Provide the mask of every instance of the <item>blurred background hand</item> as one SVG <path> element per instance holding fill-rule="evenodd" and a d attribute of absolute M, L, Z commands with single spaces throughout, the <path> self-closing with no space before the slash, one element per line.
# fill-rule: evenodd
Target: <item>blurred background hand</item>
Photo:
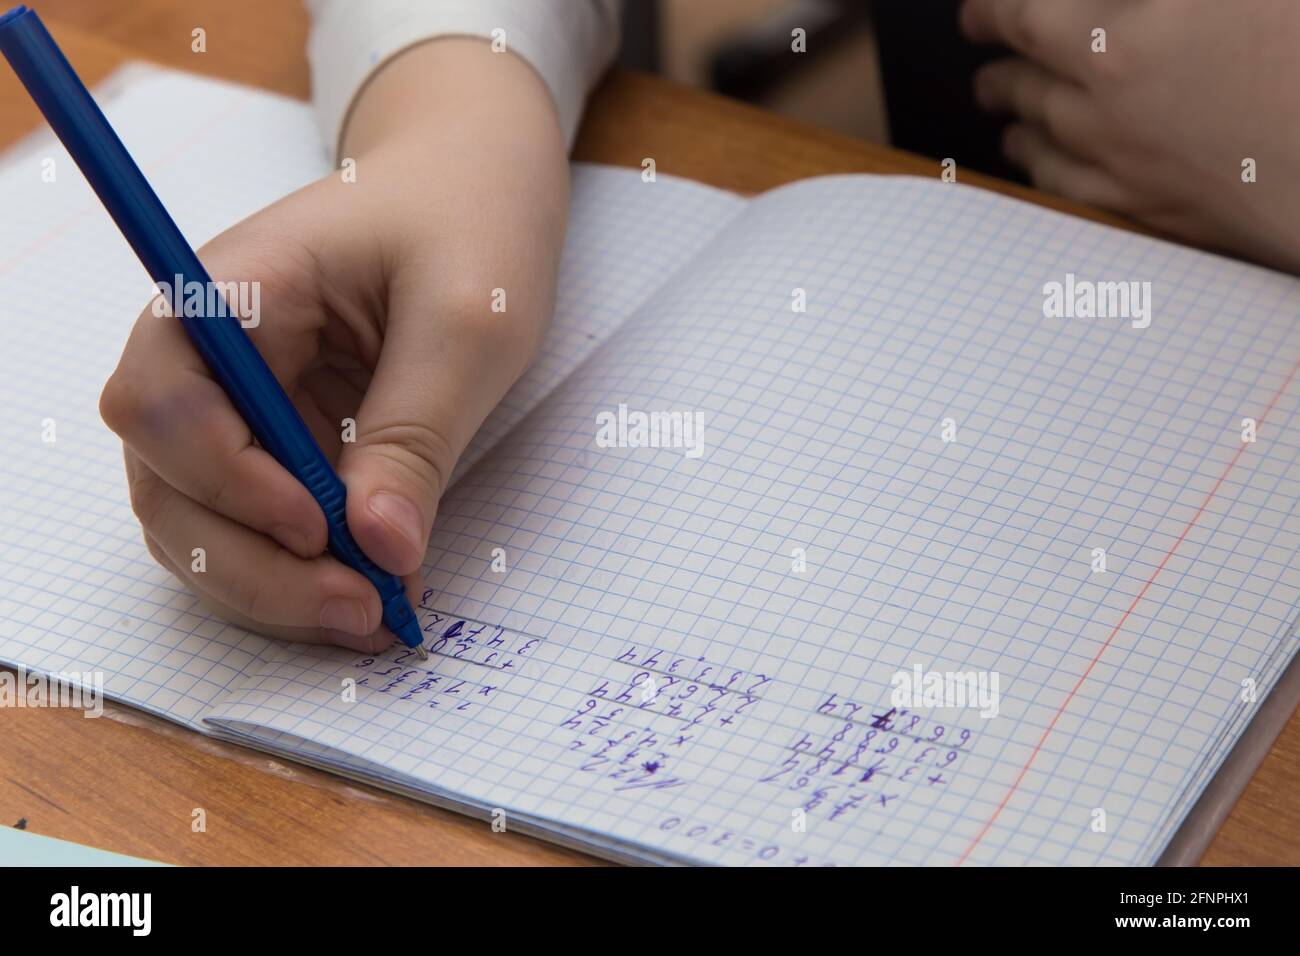
<path fill-rule="evenodd" d="M 1065 197 L 1115 210 L 1189 241 L 1225 249 L 1290 271 L 1300 271 L 1300 61 L 1300 2 L 1281 0 L 966 0 L 961 12 L 962 27 L 973 41 L 1005 43 L 1018 55 L 984 66 L 975 76 L 976 98 L 987 109 L 1012 114 L 1017 121 L 1004 134 L 1006 156 L 1027 170 L 1035 185 Z M 1243 162 L 1254 160 L 1258 182 L 1243 182 Z M 1104 52 L 1094 50 L 1097 29 L 1104 30 Z"/>

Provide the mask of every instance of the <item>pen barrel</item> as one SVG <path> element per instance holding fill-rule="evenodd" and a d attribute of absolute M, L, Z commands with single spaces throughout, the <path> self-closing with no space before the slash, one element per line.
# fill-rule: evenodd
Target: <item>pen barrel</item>
<path fill-rule="evenodd" d="M 389 618 L 390 612 L 388 605 L 396 596 L 410 615 L 409 603 L 405 600 L 405 590 L 399 578 L 381 569 L 364 553 L 351 534 L 346 521 L 346 487 L 322 455 L 318 461 L 309 462 L 295 475 L 313 495 L 324 512 L 327 520 L 329 549 L 338 559 L 366 576 L 379 592 L 385 607 L 385 623 L 396 632 Z"/>

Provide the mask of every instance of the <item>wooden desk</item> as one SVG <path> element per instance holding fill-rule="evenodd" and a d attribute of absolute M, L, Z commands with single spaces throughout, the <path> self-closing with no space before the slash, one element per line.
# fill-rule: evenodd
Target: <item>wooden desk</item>
<path fill-rule="evenodd" d="M 77 712 L 54 710 L 0 712 L 0 823 L 13 826 L 21 818 L 32 831 L 125 853 L 185 864 L 583 864 L 595 860 L 513 834 L 493 834 L 487 824 L 205 738 L 125 708 L 111 707 L 108 719 L 86 720 Z M 839 172 L 938 174 L 934 162 L 807 127 L 734 103 L 644 76 L 616 74 L 595 94 L 575 151 L 576 158 L 638 167 L 644 157 L 654 156 L 659 170 L 743 192 L 757 192 L 800 177 Z M 307 25 L 298 0 L 143 0 L 107 3 L 90 0 L 31 0 L 88 83 L 95 83 L 127 59 L 142 59 L 231 79 L 305 99 L 310 77 L 303 52 Z M 1205 864 L 1300 864 L 1300 719 L 1295 714 L 1203 858 Z M 0 146 L 39 126 L 39 117 L 7 70 L 0 70 Z M 1003 183 L 959 172 L 960 179 L 1083 216 L 1122 225 L 1116 218 Z M 201 25 L 207 32 L 207 53 L 191 53 L 191 30 Z M 206 809 L 207 833 L 191 833 L 191 813 L 196 806 Z"/>

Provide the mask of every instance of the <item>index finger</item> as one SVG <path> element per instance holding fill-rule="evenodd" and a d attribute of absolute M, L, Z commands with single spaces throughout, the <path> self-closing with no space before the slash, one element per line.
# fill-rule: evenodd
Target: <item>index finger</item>
<path fill-rule="evenodd" d="M 961 11 L 961 29 L 971 41 L 1004 44 L 1053 71 L 1081 80 L 1086 78 L 1092 67 L 1091 57 L 1103 54 L 1094 51 L 1096 29 L 1107 27 L 1115 7 L 1113 0 L 966 0 Z"/>

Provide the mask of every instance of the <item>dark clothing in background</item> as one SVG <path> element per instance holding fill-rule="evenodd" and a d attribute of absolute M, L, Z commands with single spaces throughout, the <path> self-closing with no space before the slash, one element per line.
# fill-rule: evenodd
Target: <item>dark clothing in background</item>
<path fill-rule="evenodd" d="M 956 161 L 958 170 L 969 168 L 1019 182 L 1027 182 L 1024 174 L 1001 156 L 1000 142 L 1009 118 L 992 116 L 980 110 L 973 98 L 972 80 L 977 67 L 1010 54 L 1001 47 L 971 45 L 961 33 L 958 24 L 959 0 L 873 0 L 872 5 L 891 140 L 896 147 L 939 159 L 950 157 Z"/>

